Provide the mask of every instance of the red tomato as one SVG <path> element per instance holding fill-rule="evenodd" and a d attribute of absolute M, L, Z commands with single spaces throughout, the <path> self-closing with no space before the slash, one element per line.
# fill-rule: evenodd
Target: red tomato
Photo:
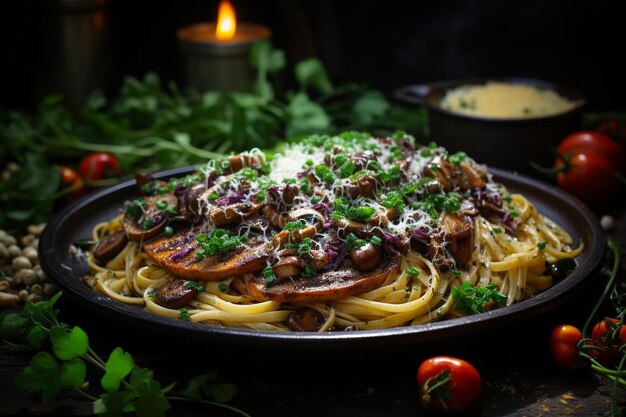
<path fill-rule="evenodd" d="M 83 178 L 88 182 L 117 176 L 121 174 L 121 168 L 118 160 L 113 154 L 102 152 L 96 152 L 89 154 L 82 159 L 79 165 L 79 172 L 82 178 Z"/>
<path fill-rule="evenodd" d="M 559 145 L 557 149 L 560 154 L 567 157 L 580 153 L 588 154 L 593 153 L 603 158 L 609 162 L 614 169 L 622 171 L 626 166 L 626 152 L 622 146 L 608 136 L 600 132 L 594 131 L 579 131 L 573 133 L 564 139 Z"/>
<path fill-rule="evenodd" d="M 608 366 L 615 366 L 624 353 L 618 350 L 621 345 L 626 343 L 626 325 L 622 325 L 619 329 L 617 328 L 618 320 L 611 318 L 606 318 L 595 325 L 592 331 L 592 338 L 595 345 L 603 349 L 591 350 L 590 355 L 595 357 L 601 364 Z"/>
<path fill-rule="evenodd" d="M 77 171 L 67 166 L 61 165 L 59 168 L 61 172 L 61 181 L 64 186 L 71 192 L 71 199 L 75 199 L 79 197 L 83 194 L 84 190 L 84 182 L 77 172 Z M 63 199 L 62 203 L 67 203 L 67 200 Z"/>
<path fill-rule="evenodd" d="M 427 409 L 439 412 L 453 413 L 466 410 L 473 406 L 479 398 L 481 390 L 481 379 L 479 373 L 469 362 L 452 357 L 444 356 L 439 356 L 428 359 L 421 364 L 417 372 L 417 379 L 420 395 L 420 404 Z"/>
<path fill-rule="evenodd" d="M 556 177 L 557 183 L 561 188 L 574 195 L 590 205 L 606 202 L 614 196 L 618 190 L 620 185 L 619 181 L 614 173 L 610 163 L 602 157 L 593 153 L 581 153 L 571 156 L 565 164 L 561 159 L 556 159 L 554 168 L 563 168 L 564 170 L 558 173 Z"/>
<path fill-rule="evenodd" d="M 571 325 L 559 325 L 552 330 L 550 337 L 550 350 L 553 361 L 560 367 L 564 369 L 574 369 L 579 367 L 577 348 L 577 344 L 582 338 L 582 334 L 579 329 Z"/>

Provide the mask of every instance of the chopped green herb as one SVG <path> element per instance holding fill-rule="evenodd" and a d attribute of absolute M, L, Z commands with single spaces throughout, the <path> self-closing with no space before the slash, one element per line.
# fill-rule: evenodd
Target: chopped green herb
<path fill-rule="evenodd" d="M 160 211 L 161 210 L 165 209 L 168 205 L 167 201 L 162 200 L 155 202 L 156 209 L 157 207 Z"/>
<path fill-rule="evenodd" d="M 250 181 L 254 180 L 258 178 L 258 172 L 251 168 L 248 167 L 241 169 L 237 174 L 238 177 L 242 177 Z"/>
<path fill-rule="evenodd" d="M 449 161 L 453 163 L 455 166 L 459 166 L 462 162 L 466 160 L 467 156 L 468 155 L 464 152 L 460 151 L 448 156 Z"/>
<path fill-rule="evenodd" d="M 381 205 L 387 208 L 393 208 L 400 214 L 404 213 L 405 203 L 403 197 L 401 193 L 397 191 L 392 191 L 383 196 L 383 197 L 380 201 Z"/>
<path fill-rule="evenodd" d="M 388 171 L 379 173 L 379 177 L 382 182 L 386 183 L 399 182 L 401 178 L 400 175 L 400 165 L 395 165 L 395 166 L 389 169 Z"/>
<path fill-rule="evenodd" d="M 203 292 L 204 290 L 204 285 L 198 283 L 198 282 L 190 280 L 185 282 L 185 286 L 190 289 L 196 289 L 200 292 Z"/>
<path fill-rule="evenodd" d="M 311 195 L 312 193 L 311 183 L 310 183 L 309 179 L 305 177 L 306 178 L 302 178 L 299 185 L 302 192 L 307 195 Z"/>
<path fill-rule="evenodd" d="M 544 250 L 546 248 L 547 244 L 548 243 L 544 241 L 542 242 L 537 243 L 537 248 L 540 250 Z"/>
<path fill-rule="evenodd" d="M 492 230 L 493 233 L 495 234 L 499 234 L 503 232 L 502 228 L 498 227 L 494 227 Z"/>
<path fill-rule="evenodd" d="M 283 229 L 287 231 L 292 232 L 299 230 L 307 226 L 303 220 L 298 220 L 290 222 L 286 223 Z"/>
<path fill-rule="evenodd" d="M 370 243 L 371 243 L 376 246 L 380 246 L 382 244 L 382 240 L 377 236 L 372 236 L 370 239 Z"/>
<path fill-rule="evenodd" d="M 265 286 L 269 287 L 277 282 L 277 279 L 274 273 L 272 268 L 268 265 L 262 272 L 262 274 L 264 278 L 264 282 Z"/>
<path fill-rule="evenodd" d="M 181 308 L 179 311 L 179 319 L 183 320 L 190 321 L 191 318 L 189 312 L 187 308 Z"/>
<path fill-rule="evenodd" d="M 481 313 L 488 309 L 491 309 L 493 304 L 497 307 L 502 307 L 506 301 L 506 296 L 498 291 L 496 284 L 490 284 L 486 286 L 478 286 L 474 287 L 470 282 L 463 282 L 458 289 L 454 287 L 450 290 L 452 295 L 456 300 L 457 308 L 461 311 L 467 314 L 474 314 Z"/>
<path fill-rule="evenodd" d="M 286 184 L 296 184 L 296 182 L 297 182 L 295 178 L 284 178 L 282 182 Z"/>
<path fill-rule="evenodd" d="M 222 292 L 227 292 L 229 287 L 228 286 L 226 283 L 222 282 L 220 282 L 217 287 L 218 287 L 218 291 L 219 290 Z"/>
<path fill-rule="evenodd" d="M 216 229 L 210 234 L 199 234 L 197 238 L 198 246 L 198 250 L 196 255 L 197 259 L 201 259 L 234 250 L 238 246 L 246 240 L 246 238 L 242 236 L 231 236 L 225 229 Z"/>
<path fill-rule="evenodd" d="M 271 171 L 271 168 L 269 164 L 264 164 L 260 166 L 259 170 L 265 175 L 269 175 Z"/>
<path fill-rule="evenodd" d="M 423 149 L 420 151 L 420 155 L 423 157 L 428 157 L 432 156 L 432 151 L 428 149 Z"/>
<path fill-rule="evenodd" d="M 179 213 L 178 212 L 177 208 L 172 206 L 167 206 L 163 211 L 163 213 L 170 217 L 172 217 Z"/>
<path fill-rule="evenodd" d="M 146 203 L 144 199 L 137 199 L 127 204 L 125 211 L 125 213 L 132 217 L 136 217 L 140 215 L 143 211 L 143 208 Z"/>
<path fill-rule="evenodd" d="M 411 277 L 415 277 L 419 276 L 420 272 L 419 269 L 416 268 L 412 266 L 409 266 L 406 271 L 409 276 Z"/>
<path fill-rule="evenodd" d="M 216 192 L 212 192 L 207 198 L 209 202 L 213 202 L 219 198 L 221 196 Z"/>
<path fill-rule="evenodd" d="M 301 274 L 304 278 L 305 277 L 309 278 L 315 276 L 317 273 L 317 271 L 312 265 L 308 264 L 306 265 L 305 265 L 304 269 Z"/>
<path fill-rule="evenodd" d="M 312 204 L 316 204 L 322 201 L 322 197 L 318 195 L 314 195 L 310 200 Z"/>
<path fill-rule="evenodd" d="M 315 168 L 315 175 L 321 180 L 329 184 L 330 184 L 334 183 L 335 179 L 331 169 L 328 167 L 324 165 L 317 165 Z"/>
<path fill-rule="evenodd" d="M 347 160 L 347 156 L 344 154 L 336 154 L 333 159 L 335 166 L 339 167 L 343 165 Z"/>
<path fill-rule="evenodd" d="M 361 222 L 365 222 L 369 221 L 376 211 L 375 207 L 367 206 L 350 206 L 344 199 L 339 197 L 335 199 L 335 207 L 332 213 L 332 217 L 337 220 L 345 217 L 347 219 Z"/>
<path fill-rule="evenodd" d="M 450 270 L 453 275 L 458 277 L 459 276 L 462 274 L 460 270 L 454 268 Z"/>
<path fill-rule="evenodd" d="M 354 248 L 358 248 L 363 246 L 367 244 L 367 242 L 363 239 L 358 238 L 355 234 L 351 233 L 346 237 L 346 247 L 349 252 Z"/>

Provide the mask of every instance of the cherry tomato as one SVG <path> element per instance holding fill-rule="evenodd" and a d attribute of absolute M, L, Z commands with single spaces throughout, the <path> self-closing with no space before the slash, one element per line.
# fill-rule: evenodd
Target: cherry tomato
<path fill-rule="evenodd" d="M 113 154 L 102 152 L 95 152 L 85 156 L 81 161 L 79 165 L 79 170 L 80 176 L 88 182 L 117 176 L 121 174 L 121 168 L 118 160 Z"/>
<path fill-rule="evenodd" d="M 579 329 L 571 325 L 559 325 L 552 330 L 550 337 L 550 350 L 553 361 L 560 367 L 564 369 L 574 369 L 580 366 L 578 361 L 577 346 L 578 342 L 582 339 L 582 334 Z"/>
<path fill-rule="evenodd" d="M 72 192 L 70 194 L 71 199 L 62 199 L 61 203 L 64 204 L 68 202 L 81 196 L 85 191 L 83 179 L 79 175 L 77 171 L 65 165 L 61 165 L 59 168 L 61 172 L 61 182 L 65 188 Z"/>
<path fill-rule="evenodd" d="M 602 157 L 593 153 L 579 153 L 572 156 L 567 160 L 567 164 L 560 159 L 556 159 L 554 167 L 564 171 L 557 173 L 556 177 L 557 183 L 561 188 L 591 205 L 608 201 L 616 194 L 619 189 L 620 183 L 614 173 L 610 163 Z"/>
<path fill-rule="evenodd" d="M 468 361 L 447 356 L 438 356 L 426 360 L 419 367 L 417 373 L 417 379 L 420 395 L 420 403 L 424 408 L 438 412 L 453 413 L 463 411 L 472 407 L 479 398 L 481 390 L 481 379 L 477 370 Z"/>
<path fill-rule="evenodd" d="M 624 353 L 619 351 L 619 347 L 626 342 L 626 325 L 623 325 L 618 329 L 619 320 L 612 318 L 606 318 L 594 326 L 592 333 L 592 338 L 595 345 L 602 349 L 592 350 L 589 353 L 596 358 L 601 364 L 608 366 L 615 366 Z"/>
<path fill-rule="evenodd" d="M 613 168 L 620 171 L 626 169 L 626 152 L 622 146 L 608 136 L 600 132 L 594 131 L 579 131 L 571 134 L 560 143 L 557 149 L 560 154 L 566 156 L 571 156 L 580 153 L 588 154 L 593 153 L 603 158 L 609 162 Z"/>

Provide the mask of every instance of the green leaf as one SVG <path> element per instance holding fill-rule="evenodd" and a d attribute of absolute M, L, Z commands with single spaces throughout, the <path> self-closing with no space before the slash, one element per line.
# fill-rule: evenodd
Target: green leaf
<path fill-rule="evenodd" d="M 116 347 L 111 353 L 105 365 L 105 373 L 101 380 L 101 385 L 105 390 L 110 392 L 118 390 L 121 382 L 134 368 L 134 361 L 132 356 L 128 353 L 123 351 L 121 347 Z"/>
<path fill-rule="evenodd" d="M 87 351 L 89 347 L 88 335 L 79 327 L 76 326 L 69 331 L 65 327 L 55 326 L 50 329 L 50 339 L 52 344 L 52 348 L 55 354 L 59 359 L 68 360 L 83 356 Z"/>
<path fill-rule="evenodd" d="M 42 301 L 34 303 L 26 303 L 21 315 L 31 321 L 32 325 L 41 325 L 45 327 L 51 327 L 58 324 L 57 316 L 59 311 L 54 309 L 55 304 L 61 296 L 61 291 L 46 301 Z"/>
<path fill-rule="evenodd" d="M 236 388 L 233 384 L 229 383 L 215 383 L 204 387 L 204 391 L 206 395 L 212 399 L 217 402 L 224 403 L 229 401 L 235 396 L 236 392 Z"/>
<path fill-rule="evenodd" d="M 105 417 L 122 417 L 124 413 L 135 411 L 135 405 L 133 402 L 136 397 L 136 393 L 129 391 L 116 391 L 114 392 L 106 393 L 101 395 L 101 398 L 93 402 L 93 413 Z"/>
<path fill-rule="evenodd" d="M 187 386 L 184 390 L 180 391 L 180 394 L 189 398 L 200 401 L 202 400 L 202 388 L 209 383 L 217 380 L 217 371 L 213 370 L 209 372 L 195 377 L 188 382 Z"/>
<path fill-rule="evenodd" d="M 61 367 L 60 372 L 59 378 L 62 388 L 68 388 L 73 389 L 81 387 L 85 381 L 86 371 L 86 367 L 83 359 L 76 358 L 69 361 L 64 362 Z"/>
<path fill-rule="evenodd" d="M 250 62 L 253 67 L 264 73 L 271 73 L 276 72 L 284 68 L 286 61 L 285 55 L 282 50 L 274 49 L 270 41 L 266 40 L 260 40 L 253 43 L 250 48 Z"/>
<path fill-rule="evenodd" d="M 264 79 L 257 79 L 254 83 L 253 88 L 254 94 L 259 97 L 262 101 L 266 103 L 270 101 L 274 98 L 274 91 L 273 87 L 271 83 Z"/>
<path fill-rule="evenodd" d="M 160 384 L 153 379 L 152 371 L 142 368 L 134 368 L 130 378 L 130 383 L 138 393 L 138 397 L 135 406 L 136 412 L 138 417 L 165 417 L 167 411 L 170 407 L 170 405 L 161 389 Z"/>
<path fill-rule="evenodd" d="M 288 106 L 287 111 L 288 119 L 286 129 L 286 134 L 289 139 L 299 135 L 326 131 L 330 126 L 330 118 L 323 108 L 318 104 L 310 100 L 306 94 L 302 93 L 297 93 L 292 98 Z"/>
<path fill-rule="evenodd" d="M 39 352 L 33 357 L 29 363 L 16 378 L 16 385 L 20 388 L 28 391 L 32 393 L 37 393 L 41 391 L 42 401 L 47 403 L 55 399 L 58 395 L 61 389 L 61 382 L 59 376 L 59 371 L 58 364 L 52 355 L 46 352 Z"/>
<path fill-rule="evenodd" d="M 305 89 L 311 87 L 323 94 L 328 94 L 332 93 L 333 87 L 327 75 L 326 70 L 321 61 L 315 58 L 309 58 L 297 63 L 295 67 L 295 75 L 302 88 Z"/>
<path fill-rule="evenodd" d="M 377 119 L 382 118 L 387 110 L 389 109 L 390 105 L 381 92 L 372 90 L 369 90 L 359 98 L 354 104 L 352 109 L 353 111 L 353 120 L 355 124 L 367 125 L 371 124 Z"/>
<path fill-rule="evenodd" d="M 36 325 L 30 329 L 26 336 L 26 339 L 29 345 L 35 347 L 41 347 L 44 341 L 49 336 L 45 328 L 39 325 Z"/>
<path fill-rule="evenodd" d="M 25 328 L 30 325 L 30 320 L 18 313 L 13 313 L 5 314 L 3 313 L 0 317 L 0 339 L 9 341 L 13 342 L 17 342 L 19 338 L 23 335 Z"/>

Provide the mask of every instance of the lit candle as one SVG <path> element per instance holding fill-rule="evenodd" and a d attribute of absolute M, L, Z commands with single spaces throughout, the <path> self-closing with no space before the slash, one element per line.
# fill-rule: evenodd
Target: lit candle
<path fill-rule="evenodd" d="M 257 40 L 270 38 L 271 32 L 267 27 L 249 23 L 237 22 L 235 12 L 229 0 L 222 0 L 219 6 L 217 22 L 200 23 L 184 27 L 178 31 L 178 37 L 183 54 L 186 85 L 202 91 L 212 90 L 219 91 L 247 91 L 251 89 L 254 78 L 254 72 L 249 62 L 249 50 L 252 43 Z"/>

